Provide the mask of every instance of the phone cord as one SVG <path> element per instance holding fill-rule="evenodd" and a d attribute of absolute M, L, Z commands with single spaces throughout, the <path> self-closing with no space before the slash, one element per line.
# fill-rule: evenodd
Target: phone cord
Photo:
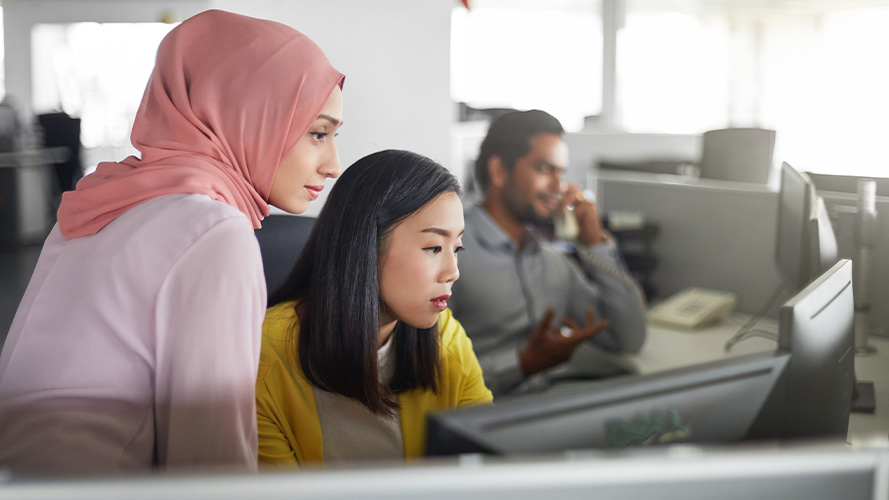
<path fill-rule="evenodd" d="M 644 294 L 639 286 L 633 278 L 625 272 L 612 264 L 603 261 L 595 256 L 589 249 L 576 244 L 575 249 L 577 254 L 583 262 L 585 264 L 594 270 L 602 272 L 616 279 L 633 291 L 642 311 L 647 311 L 647 303 Z"/>

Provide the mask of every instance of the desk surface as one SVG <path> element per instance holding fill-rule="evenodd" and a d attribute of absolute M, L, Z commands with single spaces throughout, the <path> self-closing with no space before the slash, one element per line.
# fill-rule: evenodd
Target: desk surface
<path fill-rule="evenodd" d="M 658 372 L 730 357 L 774 350 L 777 342 L 763 337 L 751 337 L 737 344 L 726 354 L 723 346 L 749 318 L 736 313 L 720 324 L 696 331 L 688 331 L 650 324 L 646 341 L 640 353 L 624 358 L 642 374 Z M 876 411 L 872 414 L 862 413 L 852 413 L 849 428 L 849 438 L 854 442 L 869 442 L 874 441 L 885 443 L 889 440 L 889 339 L 871 336 L 870 343 L 878 350 L 877 354 L 855 356 L 856 377 L 862 381 L 873 381 L 875 388 Z M 773 333 L 778 331 L 777 321 L 764 318 L 756 323 L 756 328 Z"/>

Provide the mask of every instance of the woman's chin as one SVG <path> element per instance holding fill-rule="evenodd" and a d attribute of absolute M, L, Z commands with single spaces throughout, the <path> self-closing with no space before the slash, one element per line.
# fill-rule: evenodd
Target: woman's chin
<path fill-rule="evenodd" d="M 419 319 L 412 321 L 401 320 L 405 323 L 418 329 L 427 329 L 431 328 L 437 324 L 439 317 L 441 313 L 437 313 L 434 318 L 426 319 L 425 318 L 421 320 Z"/>

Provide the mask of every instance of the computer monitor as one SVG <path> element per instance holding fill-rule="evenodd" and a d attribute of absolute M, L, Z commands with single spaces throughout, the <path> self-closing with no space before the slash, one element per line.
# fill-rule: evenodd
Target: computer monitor
<path fill-rule="evenodd" d="M 838 261 L 837 242 L 824 201 L 816 193 L 815 186 L 808 175 L 785 162 L 781 169 L 781 184 L 778 202 L 778 218 L 775 256 L 778 269 L 786 285 L 792 293 L 798 292 Z"/>
<path fill-rule="evenodd" d="M 777 437 L 784 438 L 818 436 L 846 436 L 851 409 L 854 384 L 854 309 L 852 279 L 852 261 L 845 259 L 838 262 L 829 270 L 781 307 L 779 314 L 779 350 L 791 352 L 791 361 L 786 372 L 766 403 L 765 412 L 752 433 L 754 437 Z"/>
<path fill-rule="evenodd" d="M 781 179 L 778 203 L 778 213 L 776 247 L 776 264 L 784 280 L 794 292 L 802 289 L 811 281 L 810 268 L 809 232 L 816 195 L 814 185 L 806 174 L 783 162 L 781 169 Z"/>
<path fill-rule="evenodd" d="M 812 268 L 809 272 L 816 278 L 839 261 L 838 242 L 823 197 L 817 196 L 813 218 L 810 222 L 810 244 L 812 249 L 811 258 Z"/>
<path fill-rule="evenodd" d="M 791 358 L 787 353 L 766 353 L 740 357 L 662 373 L 618 378 L 597 382 L 581 382 L 559 386 L 546 392 L 498 400 L 494 405 L 434 414 L 429 417 L 427 432 L 427 455 L 445 455 L 465 453 L 513 454 L 558 452 L 567 450 L 624 448 L 630 446 L 679 442 L 729 442 L 741 440 Z"/>
<path fill-rule="evenodd" d="M 779 350 L 737 357 L 660 373 L 559 386 L 546 392 L 523 395 L 499 400 L 493 405 L 430 414 L 427 429 L 427 456 L 468 453 L 513 454 L 549 453 L 581 449 L 611 449 L 642 445 L 676 443 L 724 443 L 760 439 L 792 439 L 802 437 L 837 437 L 845 440 L 851 402 L 854 345 L 851 261 L 842 260 L 781 307 Z"/>

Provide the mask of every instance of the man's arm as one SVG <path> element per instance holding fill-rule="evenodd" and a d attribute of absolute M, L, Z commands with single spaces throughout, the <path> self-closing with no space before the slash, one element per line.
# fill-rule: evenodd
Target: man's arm
<path fill-rule="evenodd" d="M 611 324 L 609 330 L 611 335 L 602 338 L 598 343 L 609 350 L 625 352 L 638 352 L 643 345 L 646 335 L 646 305 L 644 297 L 640 289 L 621 262 L 615 242 L 611 241 L 597 245 L 587 246 L 577 245 L 577 251 L 587 275 L 598 292 L 598 310 L 601 316 L 610 320 Z"/>
<path fill-rule="evenodd" d="M 591 279 L 598 291 L 596 303 L 601 316 L 610 320 L 611 326 L 606 334 L 598 336 L 594 342 L 611 351 L 639 352 L 646 337 L 646 302 L 639 286 L 633 279 L 620 258 L 616 242 L 607 232 L 602 229 L 597 204 L 585 198 L 577 185 L 570 185 L 566 191 L 566 195 L 560 208 L 564 210 L 571 206 L 578 221 L 579 233 L 575 247 L 586 275 Z M 576 303 L 572 309 L 575 316 L 579 314 L 579 308 L 586 307 L 583 303 Z"/>

